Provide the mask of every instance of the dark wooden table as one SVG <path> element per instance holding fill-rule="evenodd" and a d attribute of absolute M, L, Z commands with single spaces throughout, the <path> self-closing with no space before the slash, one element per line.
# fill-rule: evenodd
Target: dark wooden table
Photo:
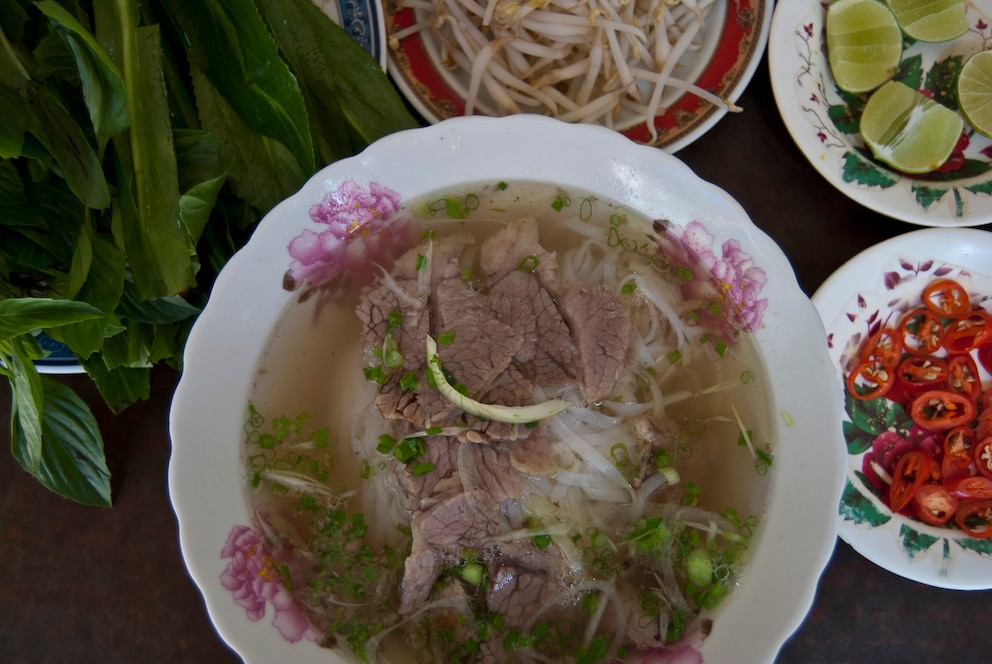
<path fill-rule="evenodd" d="M 177 524 L 168 498 L 167 479 L 170 445 L 167 427 L 169 404 L 178 376 L 168 368 L 154 371 L 152 397 L 116 416 L 110 414 L 86 377 L 65 378 L 95 410 L 104 435 L 115 500 L 113 509 L 84 508 L 54 496 L 28 476 L 8 453 L 0 453 L 0 663 L 136 662 L 235 662 L 239 660 L 215 634 L 198 591 L 186 573 L 179 550 Z M 764 61 L 741 101 L 744 113 L 727 117 L 705 136 L 678 154 L 702 177 L 723 187 L 745 207 L 756 224 L 772 236 L 791 259 L 803 289 L 811 295 L 833 271 L 864 248 L 917 227 L 883 217 L 849 200 L 820 177 L 795 146 L 778 114 Z M 839 540 L 806 621 L 782 648 L 777 663 L 840 663 L 992 662 L 992 592 L 960 592 L 937 589 L 909 581 L 881 569 Z M 0 448 L 9 448 L 9 387 L 0 384 Z"/>

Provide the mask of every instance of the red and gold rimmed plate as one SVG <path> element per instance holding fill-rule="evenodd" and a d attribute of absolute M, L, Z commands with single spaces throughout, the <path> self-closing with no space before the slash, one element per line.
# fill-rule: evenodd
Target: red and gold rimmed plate
<path fill-rule="evenodd" d="M 726 2 L 716 1 L 706 17 L 699 49 L 689 51 L 680 59 L 677 68 L 680 77 L 731 102 L 736 101 L 752 77 L 767 43 L 773 9 L 772 0 L 737 0 Z M 386 30 L 388 38 L 388 70 L 394 81 L 409 102 L 427 121 L 434 123 L 447 118 L 465 115 L 469 73 L 444 66 L 440 40 L 432 30 L 424 30 L 396 41 L 392 36 L 427 16 L 425 9 L 405 7 L 403 0 L 384 0 Z M 621 109 L 609 125 L 634 141 L 654 145 L 673 153 L 699 138 L 729 111 L 724 105 L 712 103 L 680 90 L 668 89 L 663 96 L 660 111 L 653 120 L 657 137 L 652 137 L 648 124 L 626 109 Z M 493 104 L 481 98 L 473 114 L 498 115 Z"/>

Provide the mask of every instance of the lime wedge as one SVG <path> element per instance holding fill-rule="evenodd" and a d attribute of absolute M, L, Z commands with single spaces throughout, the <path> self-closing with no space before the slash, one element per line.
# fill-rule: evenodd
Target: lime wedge
<path fill-rule="evenodd" d="M 992 138 L 992 51 L 983 51 L 971 56 L 965 64 L 960 73 L 957 84 L 958 99 L 960 110 L 974 129 L 982 135 Z"/>
<path fill-rule="evenodd" d="M 962 132 L 964 122 L 960 115 L 900 82 L 890 80 L 873 93 L 866 104 L 861 119 L 861 135 L 876 159 L 906 173 L 927 173 L 939 168 L 951 154 Z"/>
<path fill-rule="evenodd" d="M 839 0 L 829 6 L 826 18 L 826 28 L 828 59 L 834 79 L 842 90 L 856 94 L 873 90 L 891 78 L 899 65 L 902 52 L 902 33 L 894 15 L 885 4 L 876 0 Z"/>
<path fill-rule="evenodd" d="M 957 38 L 967 31 L 966 10 L 964 0 L 888 0 L 888 4 L 906 35 L 918 41 L 931 42 L 942 42 Z"/>

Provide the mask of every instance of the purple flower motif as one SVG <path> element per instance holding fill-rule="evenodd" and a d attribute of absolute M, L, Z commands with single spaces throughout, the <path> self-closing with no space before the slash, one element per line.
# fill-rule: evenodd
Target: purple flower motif
<path fill-rule="evenodd" d="M 367 187 L 353 181 L 345 181 L 335 190 L 330 192 L 318 203 L 311 207 L 309 214 L 313 221 L 324 226 L 323 230 L 315 231 L 307 229 L 291 240 L 287 248 L 292 259 L 288 273 L 287 288 L 292 290 L 303 284 L 313 288 L 324 284 L 347 271 L 349 275 L 360 276 L 371 273 L 372 262 L 385 260 L 406 243 L 403 231 L 408 224 L 393 218 L 400 208 L 400 198 L 398 194 L 376 182 L 369 183 Z"/>
<path fill-rule="evenodd" d="M 674 265 L 683 281 L 682 292 L 687 302 L 694 305 L 694 311 L 702 323 L 726 337 L 725 341 L 732 341 L 739 331 L 754 331 L 759 328 L 768 303 L 760 295 L 767 281 L 765 271 L 755 265 L 752 256 L 743 250 L 735 239 L 724 241 L 718 257 L 714 249 L 714 238 L 700 221 L 692 221 L 684 229 L 674 224 L 667 228 L 660 248 Z"/>
<path fill-rule="evenodd" d="M 296 642 L 304 638 L 314 640 L 319 636 L 314 630 L 284 583 L 276 562 L 262 538 L 249 526 L 239 525 L 232 529 L 221 552 L 222 557 L 230 560 L 221 575 L 221 583 L 224 588 L 232 592 L 235 602 L 244 609 L 250 620 L 257 621 L 265 615 L 267 603 L 271 603 L 275 613 L 272 623 L 287 641 Z"/>

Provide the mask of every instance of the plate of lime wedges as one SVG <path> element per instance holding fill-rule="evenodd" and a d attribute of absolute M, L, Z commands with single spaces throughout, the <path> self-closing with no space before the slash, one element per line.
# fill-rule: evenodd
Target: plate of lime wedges
<path fill-rule="evenodd" d="M 915 225 L 939 227 L 975 226 L 992 223 L 992 2 L 953 0 L 837 0 L 831 4 L 815 0 L 797 0 L 776 4 L 769 40 L 769 63 L 774 96 L 786 127 L 807 159 L 828 182 L 853 200 L 877 212 Z"/>

